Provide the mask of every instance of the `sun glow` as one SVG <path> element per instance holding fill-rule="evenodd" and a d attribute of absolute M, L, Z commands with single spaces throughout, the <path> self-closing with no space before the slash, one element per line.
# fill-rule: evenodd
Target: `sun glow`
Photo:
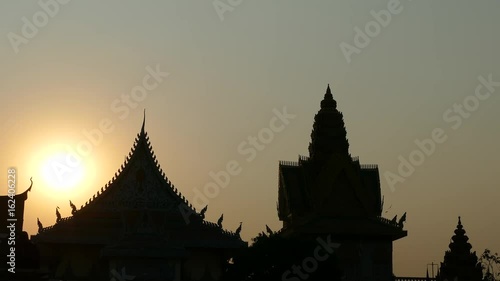
<path fill-rule="evenodd" d="M 41 174 L 46 185 L 59 190 L 67 190 L 75 188 L 78 185 L 82 183 L 85 175 L 85 170 L 84 163 L 72 160 L 72 155 L 64 152 L 59 152 L 48 157 L 41 165 Z"/>
<path fill-rule="evenodd" d="M 40 185 L 47 193 L 51 197 L 67 197 L 76 198 L 82 194 L 92 184 L 95 177 L 95 169 L 91 157 L 97 155 L 81 155 L 72 149 L 71 145 L 58 143 L 58 144 L 53 143 L 45 146 L 32 156 L 31 167 L 37 172 L 33 177 L 36 184 L 38 178 Z M 72 143 L 70 140 L 68 143 Z"/>

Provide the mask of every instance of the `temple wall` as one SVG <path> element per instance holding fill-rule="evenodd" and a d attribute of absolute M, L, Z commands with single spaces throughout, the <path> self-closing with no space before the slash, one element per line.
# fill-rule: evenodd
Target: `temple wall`
<path fill-rule="evenodd" d="M 54 273 L 55 278 L 61 278 L 68 275 L 71 275 L 75 277 L 81 278 L 89 276 L 93 271 L 96 264 L 99 260 L 100 246 L 78 245 L 67 245 L 65 244 L 57 245 L 37 244 L 40 254 L 41 261 L 40 268 L 43 270 L 47 270 Z"/>
<path fill-rule="evenodd" d="M 203 278 L 211 277 L 214 280 L 220 280 L 222 275 L 222 266 L 223 260 L 222 253 L 218 253 L 214 251 L 204 250 L 193 250 L 189 258 L 184 262 L 183 267 L 183 277 L 185 281 L 195 281 L 200 280 Z"/>
<path fill-rule="evenodd" d="M 7 227 L 9 224 L 8 219 L 13 219 L 9 215 L 9 207 L 13 202 L 15 206 L 14 210 L 16 222 L 15 223 L 15 233 L 21 233 L 23 229 L 24 213 L 25 202 L 27 198 L 26 192 L 24 193 L 15 195 L 14 199 L 12 199 L 8 196 L 0 196 L 0 210 L 2 210 L 0 213 L 0 233 L 9 233 Z"/>
<path fill-rule="evenodd" d="M 340 267 L 344 272 L 346 276 L 346 280 L 385 281 L 392 280 L 392 241 L 357 241 L 341 241 L 341 246 L 337 249 L 337 253 L 340 263 Z"/>
<path fill-rule="evenodd" d="M 97 246 L 81 245 L 56 245 L 38 244 L 43 263 L 40 269 L 54 272 L 55 278 L 62 279 L 66 277 L 87 278 L 98 275 L 105 276 L 105 280 L 109 280 L 114 277 L 119 280 L 117 276 L 133 276 L 136 281 L 157 279 L 161 280 L 184 281 L 211 280 L 220 280 L 223 272 L 224 252 L 216 250 L 192 249 L 188 258 L 183 260 L 178 259 L 156 258 L 127 258 L 123 257 L 104 260 L 100 258 L 101 247 Z"/>
<path fill-rule="evenodd" d="M 164 280 L 179 281 L 184 280 L 181 276 L 181 261 L 177 259 L 151 258 L 139 258 L 121 258 L 111 259 L 109 262 L 109 279 L 114 279 L 119 280 L 120 277 L 126 280 L 133 280 L 131 279 L 126 279 L 127 276 L 135 281 L 148 280 Z"/>
<path fill-rule="evenodd" d="M 62 277 L 71 272 L 74 276 L 79 278 L 84 277 L 91 275 L 94 263 L 98 260 L 100 248 L 98 247 L 92 247 L 80 245 L 78 246 L 73 246 L 65 247 L 61 249 L 61 260 L 59 263 L 55 273 L 55 277 Z"/>

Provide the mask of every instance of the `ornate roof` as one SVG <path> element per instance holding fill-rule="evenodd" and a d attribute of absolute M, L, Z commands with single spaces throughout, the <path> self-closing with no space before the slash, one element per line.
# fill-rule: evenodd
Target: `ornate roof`
<path fill-rule="evenodd" d="M 0 196 L 0 210 L 3 210 L 0 216 L 0 238 L 2 238 L 2 234 L 8 232 L 7 226 L 9 223 L 9 219 L 14 219 L 11 217 L 9 217 L 9 212 L 7 212 L 10 200 L 13 199 L 15 200 L 15 210 L 16 228 L 16 232 L 20 232 L 23 230 L 24 210 L 24 206 L 25 202 L 28 198 L 28 192 L 32 190 L 33 182 L 30 177 L 30 185 L 24 192 L 17 194 L 12 198 L 8 195 Z"/>
<path fill-rule="evenodd" d="M 482 280 L 482 269 L 477 257 L 476 252 L 471 252 L 472 247 L 461 222 L 461 218 L 458 216 L 458 222 L 455 232 L 454 230 L 455 235 L 452 236 L 452 241 L 449 245 L 450 250 L 445 252 L 444 260 L 441 264 L 439 273 L 436 280 L 453 280 L 476 281 Z"/>
<path fill-rule="evenodd" d="M 359 158 L 350 156 L 349 145 L 342 113 L 338 109 L 328 84 L 319 112 L 315 116 L 309 149 L 310 157 L 300 156 L 297 162 L 287 161 L 281 161 L 279 167 L 278 216 L 284 223 L 284 232 L 317 232 L 333 233 L 345 235 L 354 234 L 376 235 L 390 237 L 395 240 L 406 236 L 407 232 L 402 229 L 402 223 L 391 221 L 382 217 L 382 205 L 378 165 L 360 165 Z"/>
<path fill-rule="evenodd" d="M 146 131 L 144 119 L 141 130 L 136 138 L 132 148 L 126 159 L 111 180 L 70 217 L 64 218 L 59 222 L 52 226 L 44 228 L 34 238 L 36 242 L 59 243 L 79 243 L 111 245 L 116 242 L 117 237 L 123 237 L 141 228 L 146 221 L 151 233 L 156 233 L 170 241 L 177 241 L 181 245 L 188 247 L 239 247 L 245 244 L 237 234 L 225 230 L 213 223 L 204 220 L 202 215 L 198 213 L 167 177 L 158 162 Z M 146 237 L 150 234 L 141 236 Z"/>

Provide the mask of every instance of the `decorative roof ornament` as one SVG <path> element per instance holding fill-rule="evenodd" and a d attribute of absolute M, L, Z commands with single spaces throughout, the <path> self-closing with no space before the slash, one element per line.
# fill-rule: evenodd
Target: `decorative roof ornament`
<path fill-rule="evenodd" d="M 43 230 L 43 226 L 39 219 L 40 218 L 37 218 L 38 232 L 39 233 L 41 233 Z"/>
<path fill-rule="evenodd" d="M 269 235 L 272 235 L 274 233 L 268 225 L 266 223 L 266 230 Z"/>
<path fill-rule="evenodd" d="M 33 184 L 32 177 L 30 177 L 30 181 L 31 183 L 29 187 L 26 192 L 31 192 L 32 186 Z"/>
<path fill-rule="evenodd" d="M 242 228 L 242 222 L 240 222 L 240 224 L 238 228 L 236 229 L 235 234 L 239 236 L 241 232 Z"/>
<path fill-rule="evenodd" d="M 223 214 L 220 215 L 222 216 L 218 219 L 217 224 L 220 228 L 222 228 L 223 216 Z"/>
<path fill-rule="evenodd" d="M 76 206 L 71 202 L 73 201 L 69 200 L 69 203 L 72 210 L 71 214 L 72 213 L 73 216 L 77 211 L 77 209 Z"/>
<path fill-rule="evenodd" d="M 399 218 L 398 224 L 400 228 L 401 226 L 401 229 L 404 225 L 405 220 L 406 222 L 406 211 L 400 219 Z"/>
<path fill-rule="evenodd" d="M 56 209 L 56 223 L 60 222 L 62 218 L 61 219 L 61 215 L 59 211 L 60 208 L 57 206 Z"/>
<path fill-rule="evenodd" d="M 200 212 L 200 217 L 201 215 L 202 219 L 205 219 L 205 214 L 208 208 L 208 205 L 206 205 Z"/>
<path fill-rule="evenodd" d="M 391 221 L 392 224 L 396 224 L 397 222 L 397 215 L 395 215 Z"/>

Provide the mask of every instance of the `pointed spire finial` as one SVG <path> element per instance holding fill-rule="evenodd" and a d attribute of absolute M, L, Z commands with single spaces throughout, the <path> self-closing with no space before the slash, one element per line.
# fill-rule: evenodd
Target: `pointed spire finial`
<path fill-rule="evenodd" d="M 459 215 L 458 220 L 458 225 L 461 225 L 461 218 Z"/>
<path fill-rule="evenodd" d="M 333 98 L 333 94 L 332 96 L 331 90 L 329 85 L 328 83 L 324 99 L 327 100 L 332 100 Z"/>
<path fill-rule="evenodd" d="M 336 108 L 337 105 L 335 100 L 333 98 L 329 84 L 328 84 L 324 98 L 322 102 L 321 100 L 321 108 Z"/>
<path fill-rule="evenodd" d="M 144 109 L 143 123 L 142 124 L 141 133 L 144 134 L 145 130 L 145 120 L 146 116 L 145 115 L 146 109 Z"/>

